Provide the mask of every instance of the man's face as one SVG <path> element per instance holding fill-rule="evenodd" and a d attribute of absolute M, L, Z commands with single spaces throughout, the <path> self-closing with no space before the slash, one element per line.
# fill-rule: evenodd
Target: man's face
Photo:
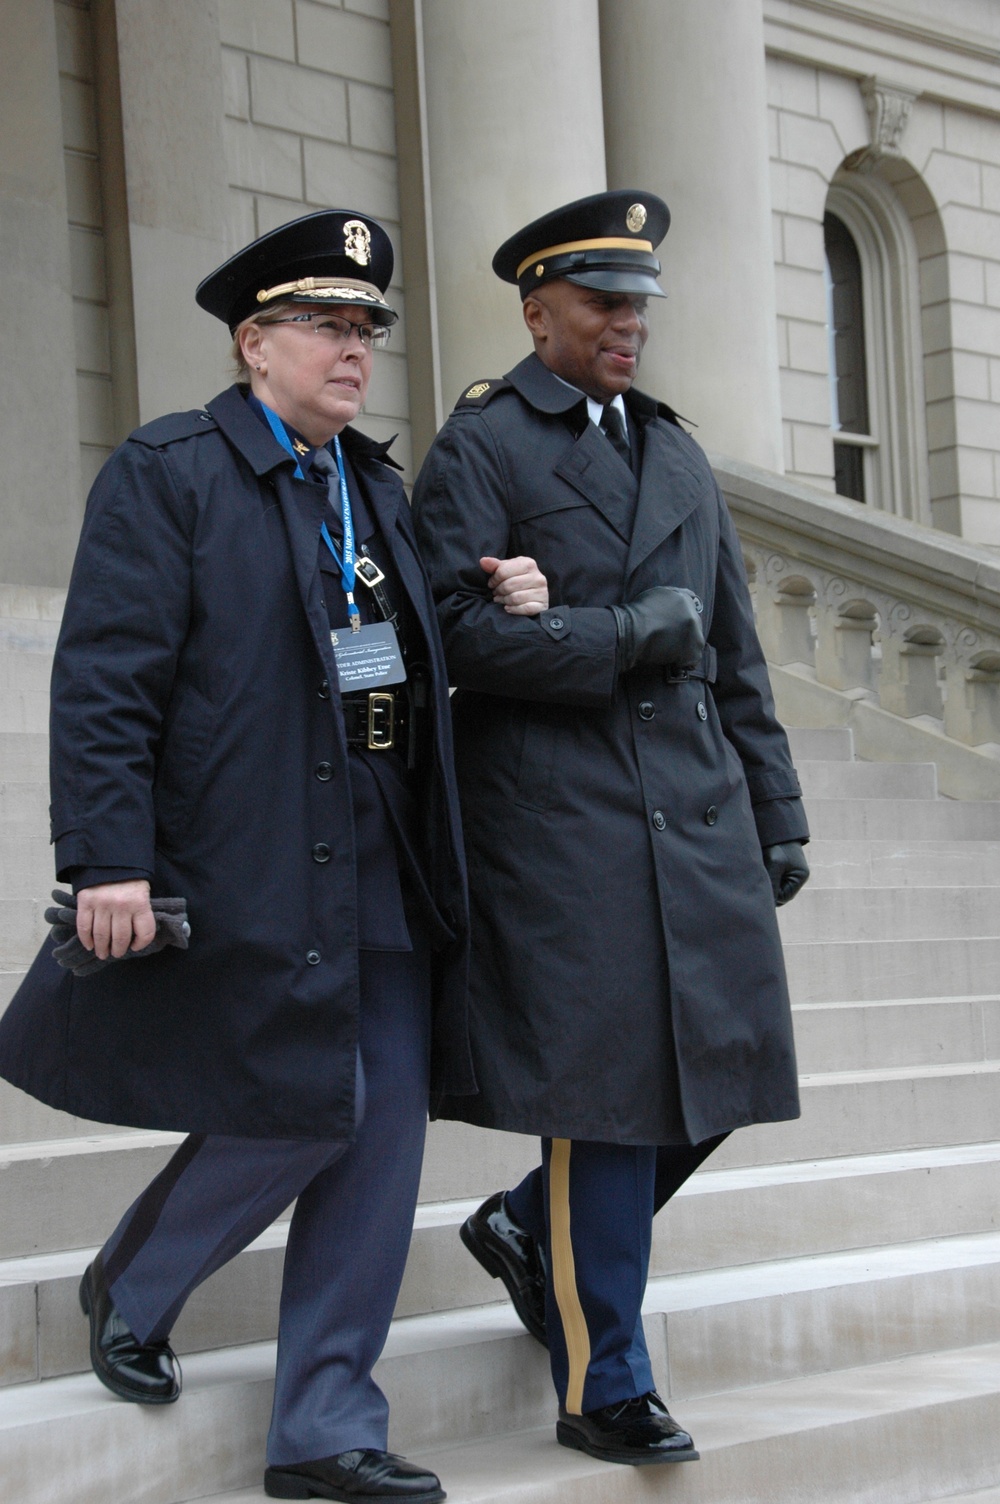
<path fill-rule="evenodd" d="M 550 370 L 603 405 L 629 389 L 635 379 L 643 347 L 649 335 L 645 296 L 601 291 L 558 278 L 528 296 L 523 305 L 524 319 L 534 339 L 537 354 Z"/>

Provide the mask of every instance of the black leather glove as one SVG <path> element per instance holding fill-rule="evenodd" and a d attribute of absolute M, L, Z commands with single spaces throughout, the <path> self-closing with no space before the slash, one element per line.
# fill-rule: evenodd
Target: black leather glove
<path fill-rule="evenodd" d="M 809 869 L 801 841 L 790 841 L 785 843 L 763 847 L 762 852 L 765 867 L 772 884 L 776 907 L 782 906 L 793 899 L 809 878 Z"/>
<path fill-rule="evenodd" d="M 626 605 L 609 607 L 615 617 L 618 634 L 619 669 L 626 672 L 639 663 L 689 669 L 697 667 L 701 661 L 705 642 L 701 617 L 702 605 L 697 596 L 689 589 L 667 586 L 650 587 Z"/>
<path fill-rule="evenodd" d="M 60 966 L 72 970 L 75 976 L 87 976 L 119 960 L 140 959 L 151 955 L 170 945 L 187 950 L 191 931 L 186 915 L 186 898 L 151 898 L 151 908 L 157 925 L 153 940 L 140 951 L 129 950 L 121 957 L 98 958 L 93 951 L 87 950 L 79 939 L 76 927 L 77 900 L 74 895 L 53 889 L 52 896 L 56 906 L 47 908 L 44 917 L 51 927 L 51 938 L 56 942 L 52 954 Z"/>

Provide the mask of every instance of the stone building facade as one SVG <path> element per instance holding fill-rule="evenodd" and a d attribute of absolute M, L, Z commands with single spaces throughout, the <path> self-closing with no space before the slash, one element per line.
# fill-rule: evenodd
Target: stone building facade
<path fill-rule="evenodd" d="M 980 543 L 1000 544 L 1000 4 L 986 0 L 704 0 L 245 0 L 0 0 L 4 41 L 0 62 L 0 244 L 9 297 L 0 398 L 0 579 L 53 586 L 65 582 L 87 489 L 103 459 L 133 425 L 172 408 L 199 405 L 227 381 L 226 339 L 191 299 L 196 281 L 236 247 L 286 219 L 323 205 L 361 206 L 384 220 L 399 252 L 394 297 L 406 312 L 377 369 L 365 423 L 378 437 L 399 433 L 397 452 L 409 476 L 463 384 L 506 369 L 526 347 L 515 302 L 488 270 L 492 250 L 515 226 L 563 199 L 633 182 L 663 193 L 675 218 L 662 252 L 669 301 L 657 310 L 642 383 L 691 417 L 708 449 L 829 490 L 847 473 L 869 504 Z M 837 432 L 832 425 L 829 254 L 830 223 L 844 228 L 855 253 L 866 414 Z"/>

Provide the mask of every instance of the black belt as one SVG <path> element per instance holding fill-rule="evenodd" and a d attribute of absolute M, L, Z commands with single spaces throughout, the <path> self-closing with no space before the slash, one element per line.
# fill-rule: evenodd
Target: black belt
<path fill-rule="evenodd" d="M 406 749 L 409 720 L 409 705 L 405 687 L 398 690 L 378 690 L 342 696 L 342 703 L 348 747 L 356 747 L 374 751 L 396 750 L 404 753 Z"/>
<path fill-rule="evenodd" d="M 717 655 L 715 648 L 710 644 L 706 644 L 704 649 L 702 664 L 696 667 L 688 669 L 675 669 L 668 672 L 666 682 L 671 684 L 685 682 L 691 679 L 702 680 L 710 685 L 716 683 Z"/>

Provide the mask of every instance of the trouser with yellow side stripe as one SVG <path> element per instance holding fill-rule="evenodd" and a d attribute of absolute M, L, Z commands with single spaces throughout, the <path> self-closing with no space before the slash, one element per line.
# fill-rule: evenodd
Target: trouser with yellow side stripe
<path fill-rule="evenodd" d="M 653 1215 L 724 1139 L 724 1134 L 697 1145 L 633 1146 L 564 1139 L 542 1139 L 542 1164 L 506 1195 L 509 1213 L 545 1248 L 547 1268 L 546 1323 L 553 1380 L 560 1403 L 569 1414 L 584 1413 L 640 1396 L 656 1388 L 640 1316 L 650 1259 Z"/>

